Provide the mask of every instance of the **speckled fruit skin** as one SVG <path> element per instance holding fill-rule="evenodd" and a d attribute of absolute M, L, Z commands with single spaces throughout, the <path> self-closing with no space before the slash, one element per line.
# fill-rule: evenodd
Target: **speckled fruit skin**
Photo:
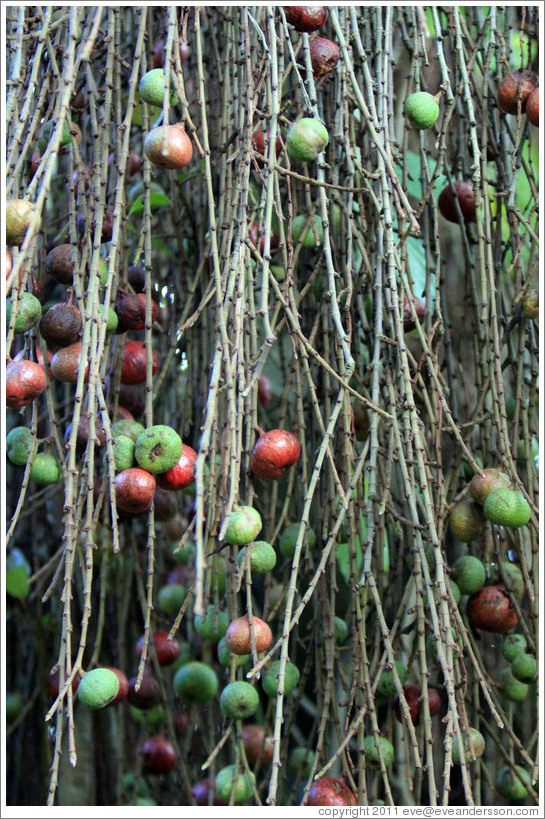
<path fill-rule="evenodd" d="M 492 585 L 484 587 L 469 599 L 467 611 L 469 619 L 473 627 L 498 634 L 506 633 L 516 626 L 518 622 L 518 617 L 503 586 Z"/>
<path fill-rule="evenodd" d="M 139 86 L 139 92 L 141 99 L 147 103 L 156 107 L 162 108 L 163 104 L 165 84 L 166 79 L 164 70 L 160 67 L 149 70 L 141 79 Z M 178 103 L 178 98 L 171 81 L 169 87 L 169 95 L 170 105 L 174 105 Z"/>
<path fill-rule="evenodd" d="M 93 710 L 100 709 L 110 704 L 117 695 L 119 691 L 119 680 L 117 676 L 111 669 L 105 668 L 96 668 L 85 674 L 80 683 L 78 690 L 78 699 L 82 704 Z"/>
<path fill-rule="evenodd" d="M 176 752 L 172 744 L 164 736 L 155 736 L 146 739 L 139 748 L 138 753 L 142 759 L 142 771 L 149 774 L 163 774 L 171 772 L 176 768 L 177 762 Z"/>
<path fill-rule="evenodd" d="M 138 341 L 129 341 L 124 345 L 121 370 L 121 383 L 131 385 L 142 383 L 146 381 L 146 350 L 143 344 Z M 159 357 L 154 349 L 152 355 L 153 362 L 152 369 L 152 374 L 156 373 L 159 367 Z"/>
<path fill-rule="evenodd" d="M 155 631 L 152 636 L 158 662 L 160 666 L 168 666 L 175 662 L 180 657 L 180 644 L 174 639 L 168 641 L 168 636 L 169 632 L 165 631 Z M 143 650 L 145 636 L 143 634 L 139 639 L 136 645 L 136 655 L 140 657 Z"/>
<path fill-rule="evenodd" d="M 142 469 L 133 467 L 118 473 L 115 477 L 115 486 L 116 504 L 119 509 L 130 514 L 139 514 L 150 509 L 152 503 L 156 485 L 154 476 Z"/>
<path fill-rule="evenodd" d="M 219 683 L 217 675 L 213 668 L 204 663 L 197 661 L 192 661 L 180 667 L 176 672 L 173 679 L 173 688 L 177 696 L 184 702 L 196 704 L 203 704 L 209 702 L 215 698 L 219 687 Z"/>
<path fill-rule="evenodd" d="M 528 119 L 532 125 L 539 128 L 539 89 L 537 86 L 529 95 L 526 102 L 526 114 Z"/>
<path fill-rule="evenodd" d="M 163 125 L 153 129 L 146 135 L 144 142 L 144 152 L 147 158 L 154 164 L 169 170 L 183 169 L 192 159 L 193 150 L 191 141 L 181 123 L 172 125 Z"/>
<path fill-rule="evenodd" d="M 76 343 L 81 334 L 82 326 L 81 312 L 74 304 L 60 303 L 54 305 L 47 310 L 43 316 L 39 324 L 39 330 L 42 337 L 48 344 L 57 345 L 62 347 L 69 346 Z"/>
<path fill-rule="evenodd" d="M 135 458 L 139 466 L 154 475 L 167 471 L 176 465 L 182 452 L 183 446 L 181 438 L 173 428 L 165 425 L 159 424 L 146 428 L 137 438 L 135 444 Z"/>
<path fill-rule="evenodd" d="M 304 32 L 312 32 L 317 30 L 324 25 L 328 18 L 329 12 L 326 6 L 285 6 L 283 7 L 287 22 L 293 26 L 297 31 Z"/>
<path fill-rule="evenodd" d="M 114 308 L 118 318 L 117 333 L 129 330 L 141 331 L 145 328 L 146 320 L 145 316 L 146 304 L 146 297 L 144 293 L 136 293 L 134 294 L 126 294 L 122 296 L 117 300 Z M 151 324 L 157 320 L 159 313 L 159 309 L 157 304 L 152 298 L 151 303 Z"/>
<path fill-rule="evenodd" d="M 251 460 L 251 473 L 256 477 L 264 481 L 270 481 L 280 479 L 285 471 L 296 463 L 300 456 L 300 445 L 294 434 L 285 430 L 276 429 L 262 434 L 253 448 Z"/>
<path fill-rule="evenodd" d="M 254 131 L 252 137 L 253 147 L 260 155 L 265 156 L 265 152 L 266 148 L 265 143 L 265 132 L 260 127 Z M 278 157 L 282 150 L 283 146 L 283 141 L 281 136 L 277 136 L 275 140 L 275 146 L 276 156 Z M 270 130 L 266 129 L 267 141 L 268 141 Z"/>
<path fill-rule="evenodd" d="M 356 796 L 350 788 L 346 785 L 342 779 L 327 777 L 322 777 L 313 782 L 309 792 L 306 804 L 308 806 L 357 806 L 358 802 Z"/>
<path fill-rule="evenodd" d="M 139 689 L 136 690 L 137 675 L 128 680 L 129 688 L 127 699 L 131 705 L 142 710 L 149 710 L 158 704 L 161 698 L 159 682 L 150 674 L 144 673 Z"/>
<path fill-rule="evenodd" d="M 232 511 L 229 521 L 225 536 L 225 541 L 231 545 L 244 546 L 255 540 L 262 528 L 262 521 L 258 511 L 246 505 Z"/>
<path fill-rule="evenodd" d="M 504 77 L 499 86 L 497 98 L 498 104 L 501 110 L 507 113 L 516 115 L 518 111 L 518 102 L 520 97 L 522 114 L 525 112 L 528 98 L 538 85 L 538 77 L 536 73 L 530 70 L 525 69 L 511 72 Z"/>
<path fill-rule="evenodd" d="M 438 208 L 443 217 L 448 221 L 456 224 L 459 222 L 458 215 L 456 208 L 456 198 L 455 194 L 457 194 L 458 200 L 463 218 L 466 224 L 476 222 L 475 195 L 471 183 L 466 181 L 455 180 L 452 187 L 448 186 L 440 194 L 438 200 Z"/>
<path fill-rule="evenodd" d="M 472 746 L 471 751 L 469 747 L 468 734 L 462 733 L 465 760 L 468 764 L 482 756 L 485 749 L 485 741 L 483 736 L 477 729 L 470 727 L 468 731 Z M 453 736 L 452 755 L 452 761 L 456 764 L 460 764 L 461 760 L 461 754 L 457 736 Z"/>
<path fill-rule="evenodd" d="M 46 257 L 45 268 L 47 273 L 60 283 L 67 285 L 71 285 L 73 281 L 72 249 L 70 244 L 60 244 L 50 250 Z"/>
<path fill-rule="evenodd" d="M 254 767 L 259 757 L 263 764 L 271 764 L 273 756 L 273 737 L 265 734 L 265 726 L 249 723 L 242 726 L 242 738 L 249 765 Z"/>
<path fill-rule="evenodd" d="M 489 494 L 494 490 L 501 487 L 508 487 L 512 484 L 509 478 L 503 471 L 493 468 L 487 468 L 481 473 L 476 473 L 471 480 L 469 487 L 469 492 L 473 500 L 483 506 Z"/>
<path fill-rule="evenodd" d="M 227 630 L 225 637 L 226 643 L 232 653 L 238 655 L 249 655 L 251 652 L 251 639 L 249 621 L 248 615 L 246 615 L 232 621 Z M 267 623 L 257 617 L 253 617 L 253 624 L 256 652 L 259 653 L 267 650 L 272 641 L 272 633 L 270 628 Z"/>
<path fill-rule="evenodd" d="M 21 334 L 25 333 L 37 324 L 42 315 L 42 307 L 40 301 L 32 294 L 28 292 L 24 292 L 20 295 L 17 316 L 13 324 L 15 334 Z M 12 317 L 13 307 L 13 299 L 9 298 L 6 302 L 6 328 L 10 325 Z"/>
<path fill-rule="evenodd" d="M 413 127 L 419 130 L 426 130 L 432 127 L 438 118 L 440 111 L 438 103 L 433 96 L 427 92 L 418 91 L 410 95 L 405 102 L 403 112 Z"/>
<path fill-rule="evenodd" d="M 35 207 L 31 202 L 21 199 L 7 199 L 5 208 L 6 220 L 6 244 L 10 246 L 20 246 L 23 242 L 30 223 L 35 212 Z"/>
<path fill-rule="evenodd" d="M 186 444 L 182 444 L 182 453 L 177 464 L 168 471 L 156 475 L 157 484 L 161 489 L 173 491 L 186 488 L 194 482 L 195 476 L 195 465 L 198 453 Z"/>
<path fill-rule="evenodd" d="M 315 160 L 319 152 L 325 149 L 329 142 L 329 135 L 326 128 L 318 119 L 306 117 L 299 120 L 291 125 L 286 136 L 286 147 L 290 160 L 297 162 L 309 162 Z"/>
<path fill-rule="evenodd" d="M 50 364 L 52 375 L 59 381 L 66 383 L 76 383 L 78 379 L 81 365 L 80 363 L 82 347 L 80 342 L 61 348 L 54 354 Z M 89 376 L 89 362 L 87 362 L 85 367 L 84 380 L 87 383 Z"/>
<path fill-rule="evenodd" d="M 519 528 L 526 525 L 530 521 L 531 515 L 531 510 L 530 506 L 522 494 L 517 490 L 505 487 L 500 487 L 489 494 L 485 502 L 483 509 L 486 518 L 493 523 L 512 528 Z"/>
<path fill-rule="evenodd" d="M 466 543 L 470 542 L 480 535 L 486 522 L 483 511 L 481 506 L 474 501 L 468 498 L 463 498 L 451 509 L 449 522 L 451 531 L 455 538 L 462 542 Z"/>
<path fill-rule="evenodd" d="M 225 716 L 231 719 L 243 719 L 252 716 L 256 711 L 259 706 L 259 695 L 257 689 L 247 682 L 243 681 L 235 681 L 227 685 L 223 690 L 220 697 L 220 707 Z"/>
<path fill-rule="evenodd" d="M 314 80 L 319 81 L 330 77 L 331 73 L 339 61 L 340 55 L 340 50 L 336 43 L 326 38 L 320 37 L 316 37 L 310 41 L 309 46 L 310 56 Z"/>
<path fill-rule="evenodd" d="M 46 388 L 46 376 L 43 367 L 36 363 L 23 359 L 18 361 L 13 361 L 6 365 L 6 405 L 11 408 L 17 409 L 32 403 Z"/>

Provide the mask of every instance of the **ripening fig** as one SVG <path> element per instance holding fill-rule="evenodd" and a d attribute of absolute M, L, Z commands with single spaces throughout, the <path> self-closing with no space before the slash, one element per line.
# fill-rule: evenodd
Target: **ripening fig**
<path fill-rule="evenodd" d="M 296 463 L 300 455 L 300 445 L 296 437 L 290 431 L 275 429 L 261 434 L 253 449 L 250 464 L 251 473 L 256 477 L 265 481 L 277 480 L 283 475 L 285 471 Z"/>

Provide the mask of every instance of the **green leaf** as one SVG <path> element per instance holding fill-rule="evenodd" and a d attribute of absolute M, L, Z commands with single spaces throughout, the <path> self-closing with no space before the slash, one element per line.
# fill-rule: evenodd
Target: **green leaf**
<path fill-rule="evenodd" d="M 150 192 L 150 205 L 151 213 L 161 207 L 168 206 L 172 206 L 172 201 L 164 194 L 156 192 Z M 141 215 L 144 210 L 144 204 L 143 197 L 139 196 L 133 203 L 129 212 L 129 217 L 135 215 Z"/>

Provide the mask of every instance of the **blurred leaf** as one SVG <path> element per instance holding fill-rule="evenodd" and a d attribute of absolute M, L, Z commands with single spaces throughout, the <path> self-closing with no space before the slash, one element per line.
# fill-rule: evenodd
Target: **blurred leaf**
<path fill-rule="evenodd" d="M 172 206 L 172 201 L 164 194 L 157 192 L 150 192 L 150 206 L 151 212 L 155 212 L 158 208 L 166 206 Z M 144 203 L 142 195 L 138 197 L 132 205 L 129 212 L 128 216 L 141 215 L 144 210 Z"/>

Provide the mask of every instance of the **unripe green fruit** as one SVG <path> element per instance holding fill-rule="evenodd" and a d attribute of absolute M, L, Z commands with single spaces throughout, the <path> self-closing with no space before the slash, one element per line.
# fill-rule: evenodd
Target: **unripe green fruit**
<path fill-rule="evenodd" d="M 264 541 L 256 541 L 241 549 L 237 557 L 237 563 L 241 567 L 245 555 L 249 552 L 250 560 L 251 575 L 263 575 L 271 571 L 276 564 L 277 556 L 273 547 L 268 543 Z"/>
<path fill-rule="evenodd" d="M 270 667 L 264 672 L 262 680 L 262 688 L 269 697 L 276 697 L 278 690 L 279 682 L 278 677 L 280 666 L 280 661 L 278 660 L 271 663 Z M 284 695 L 289 695 L 295 689 L 299 682 L 300 676 L 299 670 L 295 664 L 288 662 L 285 664 L 284 681 Z"/>
<path fill-rule="evenodd" d="M 486 518 L 493 523 L 512 528 L 519 528 L 526 525 L 529 521 L 531 517 L 531 509 L 528 503 L 524 497 L 519 491 L 507 488 L 499 488 L 490 493 L 485 502 L 483 509 Z"/>
<path fill-rule="evenodd" d="M 380 767 L 380 761 L 379 752 L 376 745 L 374 736 L 371 735 L 364 738 L 364 749 L 366 764 L 371 770 L 378 770 Z M 394 748 L 391 742 L 386 737 L 379 737 L 378 742 L 384 763 L 386 767 L 392 764 L 394 757 Z"/>
<path fill-rule="evenodd" d="M 170 553 L 174 560 L 181 565 L 192 565 L 194 562 L 196 550 L 195 544 L 192 538 L 188 538 L 185 542 L 182 548 L 180 548 L 180 542 L 176 541 L 171 544 L 169 548 Z"/>
<path fill-rule="evenodd" d="M 481 506 L 471 499 L 463 499 L 456 504 L 451 511 L 449 523 L 451 531 L 455 538 L 462 542 L 470 542 L 480 535 L 486 522 L 486 520 Z"/>
<path fill-rule="evenodd" d="M 236 774 L 236 765 L 229 765 L 218 772 L 215 783 L 217 796 L 225 802 L 225 804 L 229 804 L 231 793 L 234 789 L 234 805 L 242 805 L 249 801 L 252 796 L 252 783 L 255 788 L 255 776 L 251 770 L 249 776 L 244 772 Z"/>
<path fill-rule="evenodd" d="M 404 107 L 404 114 L 414 128 L 422 130 L 431 128 L 437 120 L 440 112 L 439 106 L 433 96 L 426 92 L 415 92 L 407 98 Z"/>
<path fill-rule="evenodd" d="M 165 709 L 160 703 L 147 710 L 143 710 L 130 705 L 130 713 L 135 722 L 139 724 L 145 723 L 146 727 L 154 731 L 158 729 L 164 721 L 165 717 Z"/>
<path fill-rule="evenodd" d="M 187 591 L 184 585 L 177 583 L 171 583 L 163 585 L 159 590 L 157 600 L 158 606 L 165 615 L 175 617 L 185 601 L 187 595 Z"/>
<path fill-rule="evenodd" d="M 508 662 L 512 663 L 517 656 L 525 653 L 527 646 L 527 641 L 523 634 L 510 634 L 504 638 L 502 646 L 502 655 Z"/>
<path fill-rule="evenodd" d="M 287 765 L 287 770 L 288 774 L 292 779 L 296 779 L 300 776 L 301 781 L 306 780 L 310 773 L 313 761 L 315 756 L 315 752 L 307 748 L 301 746 L 297 746 L 290 752 Z"/>
<path fill-rule="evenodd" d="M 501 767 L 498 771 L 495 781 L 495 786 L 497 791 L 500 796 L 507 800 L 510 805 L 527 797 L 528 795 L 528 786 L 532 787 L 532 780 L 530 775 L 523 767 L 516 765 L 514 766 L 515 770 L 506 765 Z"/>
<path fill-rule="evenodd" d="M 6 700 L 5 704 L 6 710 L 6 721 L 8 725 L 12 724 L 17 719 L 23 708 L 23 701 L 21 692 L 16 691 L 6 693 Z"/>
<path fill-rule="evenodd" d="M 34 326 L 41 319 L 42 313 L 42 306 L 38 299 L 31 293 L 25 292 L 21 295 L 17 316 L 14 323 L 14 333 L 21 334 L 26 332 Z M 9 327 L 13 305 L 13 301 L 11 298 L 6 301 L 6 327 Z"/>
<path fill-rule="evenodd" d="M 485 749 L 485 741 L 483 735 L 476 729 L 470 726 L 469 733 L 474 757 L 470 750 L 468 736 L 466 733 L 462 734 L 464 750 L 465 762 L 469 764 L 475 759 L 481 757 Z M 461 754 L 457 736 L 455 735 L 452 742 L 452 760 L 454 764 L 461 764 Z"/>
<path fill-rule="evenodd" d="M 205 639 L 217 642 L 226 634 L 230 621 L 226 612 L 217 612 L 212 604 L 208 606 L 205 616 L 199 615 L 195 615 L 195 630 Z"/>
<path fill-rule="evenodd" d="M 288 526 L 284 529 L 279 539 L 278 546 L 283 557 L 291 559 L 295 553 L 295 549 L 300 527 L 299 522 Z M 316 545 L 316 533 L 310 526 L 306 531 L 304 537 L 308 539 L 308 547 L 311 549 Z"/>
<path fill-rule="evenodd" d="M 323 244 L 323 231 L 322 220 L 318 215 L 314 215 L 310 220 L 309 226 L 305 229 L 309 218 L 305 215 L 299 215 L 294 218 L 291 227 L 293 241 L 296 245 L 303 234 L 302 247 L 306 249 L 313 249 Z"/>
<path fill-rule="evenodd" d="M 147 103 L 157 107 L 163 107 L 165 80 L 165 72 L 161 67 L 148 71 L 142 78 L 139 85 L 139 93 L 141 98 Z M 176 93 L 171 84 L 170 95 L 169 99 L 171 105 L 177 104 L 178 98 Z"/>
<path fill-rule="evenodd" d="M 118 435 L 112 442 L 112 447 L 114 459 L 114 468 L 115 472 L 119 472 L 131 468 L 135 465 L 135 460 L 134 456 L 135 448 L 135 443 L 133 439 L 125 435 Z"/>
<path fill-rule="evenodd" d="M 334 621 L 334 638 L 337 645 L 343 645 L 346 640 L 348 636 L 348 626 L 345 620 L 340 617 L 335 616 Z"/>
<path fill-rule="evenodd" d="M 62 471 L 59 463 L 54 456 L 46 453 L 36 453 L 33 462 L 30 472 L 30 478 L 39 486 L 53 485 L 59 482 L 62 476 Z"/>
<path fill-rule="evenodd" d="M 319 152 L 323 150 L 328 144 L 329 140 L 329 136 L 327 130 L 319 120 L 314 118 L 302 118 L 293 124 L 288 131 L 286 138 L 286 149 L 289 156 L 290 160 L 297 162 L 309 162 L 315 160 Z"/>
<path fill-rule="evenodd" d="M 113 333 L 117 328 L 119 321 L 117 314 L 113 308 L 109 307 L 107 312 L 105 315 L 105 307 L 104 304 L 101 308 L 101 314 L 103 321 L 106 314 L 106 333 Z"/>
<path fill-rule="evenodd" d="M 503 697 L 510 702 L 520 702 L 526 698 L 528 691 L 528 685 L 516 679 L 513 674 L 510 667 L 504 670 L 500 675 L 499 682 L 500 689 Z"/>
<path fill-rule="evenodd" d="M 466 480 L 470 481 L 475 474 L 473 467 L 465 460 L 462 465 L 463 474 Z M 482 460 L 478 455 L 475 459 L 481 470 L 483 466 Z"/>
<path fill-rule="evenodd" d="M 524 580 L 522 573 L 518 565 L 510 561 L 505 561 L 501 563 L 502 575 L 497 564 L 491 564 L 489 572 L 489 579 L 491 583 L 503 583 L 517 601 L 521 601 L 525 591 Z"/>
<path fill-rule="evenodd" d="M 236 681 L 227 685 L 222 692 L 220 699 L 220 708 L 228 719 L 243 719 L 252 716 L 257 710 L 259 706 L 259 695 L 257 689 L 247 682 L 241 681 Z"/>
<path fill-rule="evenodd" d="M 389 669 L 384 669 L 382 672 L 376 689 L 379 694 L 390 697 L 395 696 L 397 689 L 394 682 L 393 670 Z M 404 664 L 396 659 L 395 665 L 402 687 L 407 680 L 407 670 Z"/>
<path fill-rule="evenodd" d="M 474 501 L 483 506 L 489 494 L 493 491 L 501 487 L 509 487 L 511 482 L 508 476 L 500 470 L 495 468 L 487 468 L 481 473 L 476 473 L 471 480 L 469 487 L 470 494 Z"/>
<path fill-rule="evenodd" d="M 472 595 L 481 589 L 485 582 L 486 578 L 486 572 L 484 564 L 477 558 L 468 554 L 457 559 L 453 565 L 452 570 L 452 576 L 457 584 L 461 594 L 468 595 Z"/>
<path fill-rule="evenodd" d="M 516 679 L 526 684 L 531 684 L 536 681 L 537 675 L 537 663 L 535 657 L 526 653 L 516 655 L 511 664 L 511 672 Z"/>
<path fill-rule="evenodd" d="M 26 200 L 20 199 L 11 199 L 6 201 L 5 207 L 6 219 L 6 244 L 9 246 L 18 246 L 22 245 L 27 231 L 29 227 L 36 209 L 32 203 Z"/>
<path fill-rule="evenodd" d="M 174 429 L 165 425 L 155 425 L 148 428 L 137 437 L 135 444 L 135 458 L 139 466 L 154 475 L 168 471 L 178 464 L 183 448 L 182 439 Z"/>
<path fill-rule="evenodd" d="M 242 506 L 237 509 L 232 511 L 225 535 L 225 542 L 231 545 L 243 546 L 253 542 L 261 530 L 262 526 L 261 518 L 258 511 L 249 506 Z"/>
<path fill-rule="evenodd" d="M 43 154 L 47 147 L 54 129 L 56 128 L 57 124 L 54 120 L 48 120 L 42 125 L 40 137 L 37 142 L 37 149 Z M 59 146 L 59 150 L 67 148 L 71 140 L 71 134 L 68 122 L 64 121 Z"/>
<path fill-rule="evenodd" d="M 120 436 L 126 436 L 130 438 L 135 442 L 138 437 L 145 431 L 145 427 L 137 421 L 123 418 L 113 423 L 111 429 L 112 438 L 116 439 Z"/>
<path fill-rule="evenodd" d="M 83 705 L 92 710 L 97 710 L 105 707 L 114 700 L 119 691 L 119 679 L 115 672 L 110 669 L 104 668 L 97 668 L 86 673 L 79 684 L 77 692 L 77 698 Z"/>
<path fill-rule="evenodd" d="M 31 430 L 27 427 L 21 426 L 13 429 L 9 432 L 6 438 L 6 453 L 8 458 L 14 465 L 25 466 L 28 460 L 32 437 Z"/>
<path fill-rule="evenodd" d="M 225 636 L 224 635 L 218 644 L 218 660 L 221 665 L 226 668 L 230 668 L 232 658 L 235 658 L 236 661 L 235 666 L 238 668 L 246 664 L 250 658 L 250 655 L 236 655 L 232 653 L 227 644 Z"/>
<path fill-rule="evenodd" d="M 449 585 L 456 605 L 460 604 L 461 596 L 461 592 L 459 587 L 457 583 L 449 578 Z"/>
<path fill-rule="evenodd" d="M 173 678 L 173 688 L 178 697 L 185 702 L 197 704 L 202 704 L 210 701 L 216 696 L 219 686 L 219 682 L 216 672 L 209 666 L 204 663 L 196 661 L 193 661 L 185 664 L 177 670 Z"/>
<path fill-rule="evenodd" d="M 431 660 L 438 661 L 437 644 L 434 634 L 430 632 L 427 637 L 426 642 L 426 647 L 427 653 Z M 453 648 L 452 653 L 453 659 L 456 659 L 460 657 L 460 650 L 457 648 Z M 451 627 L 451 632 L 452 638 L 455 644 L 457 644 L 457 639 L 455 629 Z"/>

